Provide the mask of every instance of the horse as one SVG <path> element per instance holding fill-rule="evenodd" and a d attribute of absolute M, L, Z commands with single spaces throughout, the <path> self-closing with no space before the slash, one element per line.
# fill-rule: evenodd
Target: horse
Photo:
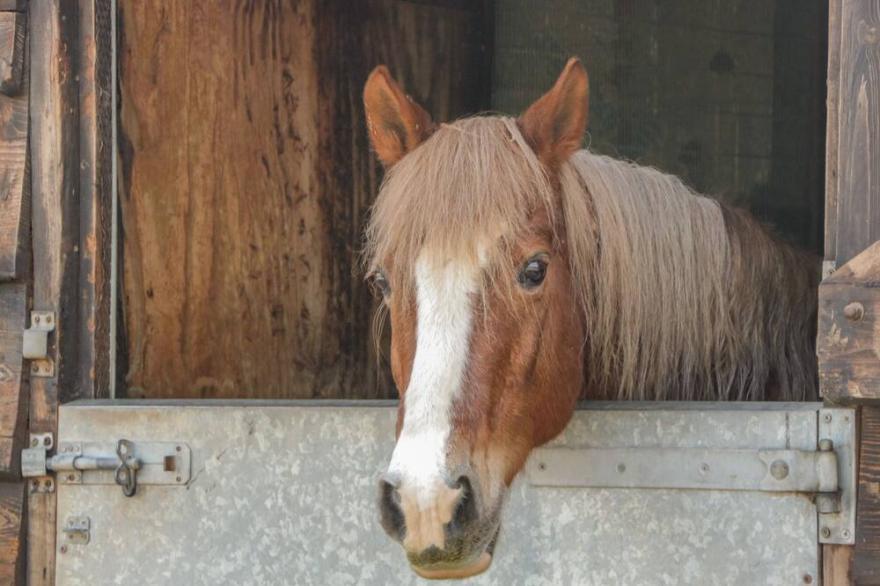
<path fill-rule="evenodd" d="M 391 372 L 400 395 L 395 447 L 379 488 L 380 521 L 387 534 L 402 545 L 413 571 L 426 578 L 459 578 L 479 574 L 491 565 L 506 493 L 532 450 L 562 432 L 579 399 L 650 400 L 811 400 L 818 396 L 814 338 L 818 273 L 816 259 L 777 239 L 751 215 L 693 192 L 680 180 L 657 170 L 581 150 L 588 120 L 589 82 L 584 65 L 572 57 L 551 89 L 517 118 L 483 115 L 439 125 L 403 91 L 383 65 L 376 68 L 365 81 L 364 100 L 370 142 L 386 173 L 368 218 L 364 254 L 368 277 L 391 321 Z"/>

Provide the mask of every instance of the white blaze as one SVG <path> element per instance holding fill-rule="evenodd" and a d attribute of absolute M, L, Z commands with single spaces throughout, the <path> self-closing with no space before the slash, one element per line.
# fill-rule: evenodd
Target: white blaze
<path fill-rule="evenodd" d="M 480 273 L 478 267 L 471 263 L 456 261 L 432 264 L 422 252 L 415 266 L 417 304 L 417 343 L 411 376 L 405 395 L 404 423 L 389 466 L 389 473 L 399 476 L 403 484 L 414 490 L 422 504 L 429 504 L 437 487 L 444 486 L 447 443 L 450 435 L 453 401 L 460 391 L 467 361 L 472 320 L 471 294 L 476 292 Z"/>

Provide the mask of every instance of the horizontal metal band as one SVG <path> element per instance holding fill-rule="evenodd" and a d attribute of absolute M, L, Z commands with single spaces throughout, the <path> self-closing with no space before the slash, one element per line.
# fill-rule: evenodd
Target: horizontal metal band
<path fill-rule="evenodd" d="M 838 490 L 837 459 L 834 451 L 674 448 L 539 448 L 533 453 L 526 466 L 527 480 L 534 486 L 601 488 L 737 490 L 742 491 L 828 493 Z"/>

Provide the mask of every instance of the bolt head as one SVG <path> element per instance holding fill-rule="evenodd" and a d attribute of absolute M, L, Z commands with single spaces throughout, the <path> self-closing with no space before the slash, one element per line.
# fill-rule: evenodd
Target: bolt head
<path fill-rule="evenodd" d="M 857 321 L 861 320 L 864 315 L 864 307 L 861 303 L 857 302 L 852 302 L 844 307 L 844 315 L 848 320 L 853 321 Z"/>
<path fill-rule="evenodd" d="M 789 474 L 789 466 L 785 461 L 781 460 L 776 460 L 771 464 L 770 469 L 771 475 L 778 480 L 782 480 L 786 478 Z"/>

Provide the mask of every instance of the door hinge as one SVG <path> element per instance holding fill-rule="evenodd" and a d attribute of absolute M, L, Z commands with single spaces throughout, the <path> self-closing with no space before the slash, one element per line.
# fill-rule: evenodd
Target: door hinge
<path fill-rule="evenodd" d="M 46 443 L 43 436 L 32 438 L 31 447 L 23 450 L 21 459 L 22 475 L 30 478 L 47 476 L 50 472 L 56 473 L 58 484 L 116 484 L 120 486 L 125 496 L 134 496 L 139 485 L 184 485 L 189 481 L 191 472 L 191 450 L 187 444 L 179 442 L 137 442 L 121 439 L 114 443 L 88 442 L 62 442 L 54 455 L 47 455 L 53 442 Z"/>
<path fill-rule="evenodd" d="M 31 360 L 30 375 L 34 377 L 54 377 L 54 363 L 48 355 L 48 334 L 56 329 L 56 317 L 53 311 L 31 311 L 31 326 L 24 330 L 22 343 L 23 359 Z"/>
<path fill-rule="evenodd" d="M 854 544 L 855 494 L 855 473 L 853 464 L 854 436 L 854 410 L 842 408 L 818 409 L 819 439 L 815 450 L 781 449 L 683 448 L 652 447 L 622 448 L 540 448 L 534 451 L 526 466 L 526 476 L 533 486 L 562 487 L 642 489 L 720 490 L 800 493 L 812 495 L 816 503 L 820 543 Z"/>

